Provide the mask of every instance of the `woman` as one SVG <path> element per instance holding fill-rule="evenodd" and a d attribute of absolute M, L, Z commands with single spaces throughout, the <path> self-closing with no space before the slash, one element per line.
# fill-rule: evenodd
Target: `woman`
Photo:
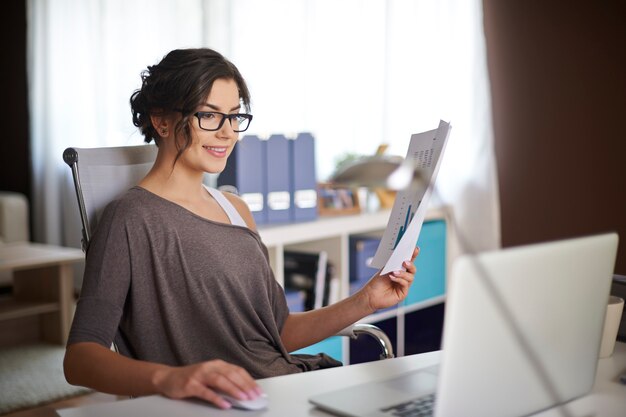
<path fill-rule="evenodd" d="M 266 250 L 257 233 L 253 218 L 246 204 L 239 197 L 202 186 L 203 174 L 222 172 L 241 131 L 246 130 L 251 120 L 248 87 L 235 66 L 218 53 L 209 49 L 172 50 L 159 64 L 142 73 L 142 87 L 130 97 L 134 123 L 149 141 L 154 140 L 159 148 L 155 164 L 140 184 L 109 205 L 104 212 L 88 249 L 83 287 L 69 338 L 64 364 L 67 381 L 114 394 L 135 396 L 158 393 L 174 398 L 199 397 L 222 408 L 230 407 L 221 394 L 245 400 L 257 398 L 262 392 L 253 379 L 341 365 L 326 355 L 291 355 L 287 353 L 323 340 L 380 308 L 391 306 L 405 298 L 414 277 L 413 258 L 404 264 L 405 270 L 382 276 L 377 275 L 355 295 L 323 309 L 299 314 L 289 314 L 282 289 L 273 278 Z M 108 349 L 115 340 L 121 355 Z"/>

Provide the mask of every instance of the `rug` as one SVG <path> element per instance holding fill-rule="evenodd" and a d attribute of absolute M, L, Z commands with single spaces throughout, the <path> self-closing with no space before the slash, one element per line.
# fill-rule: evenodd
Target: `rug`
<path fill-rule="evenodd" d="M 65 347 L 60 345 L 44 344 L 38 344 L 0 349 L 0 414 L 43 405 L 60 400 L 92 392 L 87 388 L 72 386 L 66 382 L 63 371 L 63 360 Z"/>

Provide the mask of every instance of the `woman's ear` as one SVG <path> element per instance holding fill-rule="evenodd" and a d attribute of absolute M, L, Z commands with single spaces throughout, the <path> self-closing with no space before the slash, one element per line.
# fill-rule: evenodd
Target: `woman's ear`
<path fill-rule="evenodd" d="M 169 136 L 171 129 L 171 124 L 168 118 L 161 115 L 150 115 L 151 122 L 158 135 L 162 137 L 166 137 Z"/>

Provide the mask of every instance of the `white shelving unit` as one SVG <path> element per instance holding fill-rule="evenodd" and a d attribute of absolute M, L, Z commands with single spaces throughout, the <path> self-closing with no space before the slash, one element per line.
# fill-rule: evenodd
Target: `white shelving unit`
<path fill-rule="evenodd" d="M 284 267 L 283 254 L 285 250 L 317 251 L 326 250 L 330 261 L 335 265 L 341 288 L 340 294 L 344 298 L 348 293 L 349 261 L 349 236 L 357 234 L 367 234 L 382 236 L 389 220 L 390 210 L 376 212 L 332 217 L 322 217 L 314 221 L 281 225 L 265 225 L 259 226 L 259 233 L 269 252 L 270 262 L 277 281 L 282 285 L 284 281 L 283 271 Z M 424 221 L 439 219 L 445 220 L 447 225 L 447 266 L 449 267 L 456 253 L 454 242 L 454 232 L 451 220 L 451 210 L 447 206 L 429 210 Z"/>
<path fill-rule="evenodd" d="M 349 294 L 350 259 L 349 248 L 350 235 L 363 235 L 382 236 L 389 220 L 390 210 L 376 212 L 332 217 L 322 217 L 314 221 L 282 225 L 264 225 L 259 227 L 260 236 L 268 249 L 271 265 L 278 283 L 284 284 L 284 251 L 291 250 L 315 252 L 326 251 L 330 262 L 335 266 L 335 273 L 339 283 L 339 298 L 346 298 Z M 360 321 L 366 323 L 374 323 L 391 318 L 397 318 L 398 328 L 404 327 L 404 315 L 445 301 L 445 295 L 437 295 L 428 299 L 399 306 L 395 309 L 376 313 Z M 428 210 L 425 221 L 438 220 L 446 221 L 445 232 L 446 272 L 450 267 L 451 263 L 458 253 L 451 209 L 447 207 Z M 404 331 L 398 331 L 396 354 L 404 355 Z M 350 363 L 348 339 L 344 338 L 342 345 L 342 358 L 345 363 Z"/>

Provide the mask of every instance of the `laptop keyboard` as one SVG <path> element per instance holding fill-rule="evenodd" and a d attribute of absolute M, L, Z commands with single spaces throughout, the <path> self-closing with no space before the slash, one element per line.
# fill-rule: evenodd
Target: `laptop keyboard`
<path fill-rule="evenodd" d="M 382 409 L 380 410 L 384 413 L 390 416 L 409 417 L 428 417 L 433 415 L 433 410 L 435 398 L 435 394 L 433 393 L 404 403 Z"/>

